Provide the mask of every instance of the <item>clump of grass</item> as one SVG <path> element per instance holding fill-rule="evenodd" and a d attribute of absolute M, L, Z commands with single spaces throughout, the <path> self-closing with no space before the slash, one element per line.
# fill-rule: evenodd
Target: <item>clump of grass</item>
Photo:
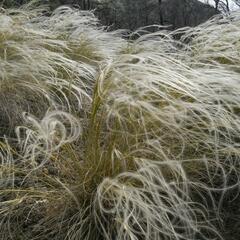
<path fill-rule="evenodd" d="M 232 12 L 230 16 L 218 15 L 211 20 L 204 23 L 194 29 L 189 29 L 182 38 L 184 42 L 187 39 L 191 39 L 191 50 L 192 58 L 188 59 L 197 63 L 210 64 L 217 65 L 228 68 L 230 67 L 235 70 L 239 72 L 239 67 L 238 69 L 239 61 L 239 41 L 238 37 L 240 28 L 239 21 L 239 13 L 238 11 Z"/>
<path fill-rule="evenodd" d="M 23 18 L 21 22 L 17 16 L 24 14 L 21 12 L 9 16 L 1 13 L 1 20 L 0 46 L 1 68 L 0 84 L 1 88 L 0 92 L 2 100 L 1 102 L 2 134 L 12 133 L 15 126 L 22 122 L 22 112 L 29 112 L 39 117 L 43 117 L 48 108 L 55 109 L 60 109 L 68 111 L 73 111 L 81 109 L 84 102 L 89 102 L 91 98 L 90 95 L 91 87 L 96 71 L 94 66 L 91 66 L 83 61 L 76 61 L 67 56 L 68 46 L 68 42 L 61 39 L 53 33 L 47 32 L 44 26 L 36 28 L 33 22 L 42 20 L 40 18 Z M 87 46 L 81 45 L 82 52 L 86 51 L 90 54 L 91 49 Z M 16 96 L 14 100 L 13 95 Z"/>
<path fill-rule="evenodd" d="M 173 33 L 164 31 L 145 35 L 129 42 L 118 37 L 119 32 L 106 33 L 91 13 L 63 7 L 58 9 L 50 16 L 30 16 L 22 9 L 13 17 L 2 14 L 8 27 L 2 28 L 0 44 L 2 68 L 0 68 L 1 84 L 0 94 L 5 98 L 16 92 L 14 100 L 19 99 L 18 104 L 6 105 L 1 99 L 0 104 L 5 111 L 2 119 L 8 119 L 2 127 L 6 131 L 9 127 L 14 128 L 16 134 L 11 143 L 7 139 L 1 143 L 0 187 L 2 191 L 0 197 L 1 239 L 104 239 L 162 239 L 166 240 L 197 239 L 222 239 L 213 222 L 213 216 L 218 218 L 225 191 L 238 185 L 239 171 L 239 135 L 240 131 L 239 110 L 239 72 L 231 67 L 238 62 L 233 56 L 234 64 L 207 59 L 202 50 L 202 59 L 195 52 L 207 38 L 206 29 L 219 24 L 217 19 L 193 29 L 180 29 L 183 38 L 178 41 L 173 39 Z M 218 54 L 218 49 L 215 45 L 211 45 L 212 52 Z M 232 20 L 238 24 L 238 14 L 234 14 Z M 184 42 L 190 35 L 191 40 L 188 46 Z M 212 217 L 208 212 L 210 205 L 214 212 Z M 233 22 L 225 21 L 222 25 L 229 26 Z M 12 122 L 15 113 L 17 119 Z"/>

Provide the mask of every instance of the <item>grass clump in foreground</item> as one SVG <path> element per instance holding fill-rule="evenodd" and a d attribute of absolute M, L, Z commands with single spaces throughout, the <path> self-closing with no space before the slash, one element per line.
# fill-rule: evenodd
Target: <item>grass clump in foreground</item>
<path fill-rule="evenodd" d="M 1 128 L 0 181 L 0 239 L 70 239 L 162 239 L 167 240 L 222 239 L 215 220 L 220 220 L 222 203 L 227 190 L 238 184 L 239 170 L 239 135 L 240 131 L 239 110 L 239 95 L 240 81 L 238 68 L 239 58 L 237 54 L 238 41 L 224 41 L 233 38 L 240 30 L 239 13 L 235 13 L 230 19 L 219 17 L 194 29 L 184 29 L 182 39 L 175 41 L 172 32 L 162 32 L 150 33 L 132 41 L 123 40 L 118 32 L 105 32 L 91 13 L 63 7 L 49 16 L 43 15 L 40 10 L 6 10 L 1 14 L 0 29 L 0 90 Z M 209 56 L 200 49 L 213 41 L 213 36 L 209 32 L 215 25 L 223 39 L 209 46 L 213 54 Z M 232 56 L 231 63 L 219 60 L 217 55 L 221 47 L 221 57 L 228 59 Z"/>

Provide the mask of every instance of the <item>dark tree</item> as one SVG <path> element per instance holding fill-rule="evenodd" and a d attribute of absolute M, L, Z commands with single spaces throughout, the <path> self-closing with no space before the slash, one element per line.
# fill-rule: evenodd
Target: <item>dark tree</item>
<path fill-rule="evenodd" d="M 159 21 L 162 26 L 164 23 L 162 11 L 162 5 L 161 7 L 162 3 L 162 0 L 158 0 L 159 10 Z"/>

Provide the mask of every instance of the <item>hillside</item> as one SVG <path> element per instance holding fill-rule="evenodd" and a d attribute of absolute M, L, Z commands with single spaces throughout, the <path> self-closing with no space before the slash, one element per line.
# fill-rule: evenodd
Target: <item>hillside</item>
<path fill-rule="evenodd" d="M 96 9 L 94 10 L 103 25 L 111 25 L 111 29 L 126 29 L 135 30 L 138 28 L 154 24 L 158 24 L 170 26 L 170 29 L 174 29 L 186 26 L 195 26 L 207 20 L 217 13 L 214 8 L 199 1 L 195 0 L 121 0 L 115 1 L 117 0 L 43 0 L 40 4 L 46 3 L 50 5 L 52 10 L 62 5 L 69 5 L 79 7 L 84 10 Z M 29 0 L 11 0 L 9 1 L 5 1 L 5 6 L 20 6 Z"/>
<path fill-rule="evenodd" d="M 0 240 L 183 240 L 240 240 L 239 233 L 240 137 L 240 12 L 231 13 L 231 17 L 220 15 L 196 27 L 180 29 L 176 31 L 165 30 L 143 35 L 136 39 L 125 37 L 126 31 L 108 31 L 101 25 L 92 12 L 64 6 L 50 12 L 46 6 L 33 7 L 33 5 L 20 9 L 1 9 L 0 16 Z M 180 33 L 181 37 L 176 40 L 175 33 Z"/>
<path fill-rule="evenodd" d="M 141 0 L 134 1 L 124 0 L 112 2 L 107 4 L 100 4 L 97 8 L 97 14 L 101 20 L 104 25 L 113 25 L 113 29 L 129 29 L 134 30 L 140 27 L 155 24 L 168 25 L 172 29 L 174 29 L 186 26 L 195 26 L 207 20 L 217 13 L 214 8 L 208 5 L 202 3 L 196 0 L 162 0 L 160 6 L 158 0 L 147 1 Z"/>

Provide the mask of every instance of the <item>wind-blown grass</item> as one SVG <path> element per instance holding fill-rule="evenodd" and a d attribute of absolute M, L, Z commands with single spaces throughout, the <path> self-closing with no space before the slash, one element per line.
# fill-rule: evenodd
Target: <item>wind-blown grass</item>
<path fill-rule="evenodd" d="M 0 17 L 0 61 L 0 93 L 1 127 L 0 182 L 0 239 L 67 239 L 71 240 L 84 239 L 162 239 L 166 240 L 221 239 L 215 220 L 220 217 L 225 192 L 237 186 L 239 174 L 239 136 L 240 132 L 239 101 L 238 41 L 233 39 L 239 30 L 239 12 L 228 18 L 218 17 L 196 28 L 178 30 L 182 35 L 181 39 L 175 41 L 173 32 L 162 31 L 144 35 L 135 40 L 125 40 L 120 36 L 121 32 L 106 32 L 91 13 L 62 6 L 49 16 L 43 15 L 40 10 L 7 10 Z M 214 44 L 215 35 L 211 33 L 214 26 L 223 38 Z M 222 56 L 232 62 L 219 60 L 220 47 Z M 235 29 L 233 35 L 225 29 Z"/>

